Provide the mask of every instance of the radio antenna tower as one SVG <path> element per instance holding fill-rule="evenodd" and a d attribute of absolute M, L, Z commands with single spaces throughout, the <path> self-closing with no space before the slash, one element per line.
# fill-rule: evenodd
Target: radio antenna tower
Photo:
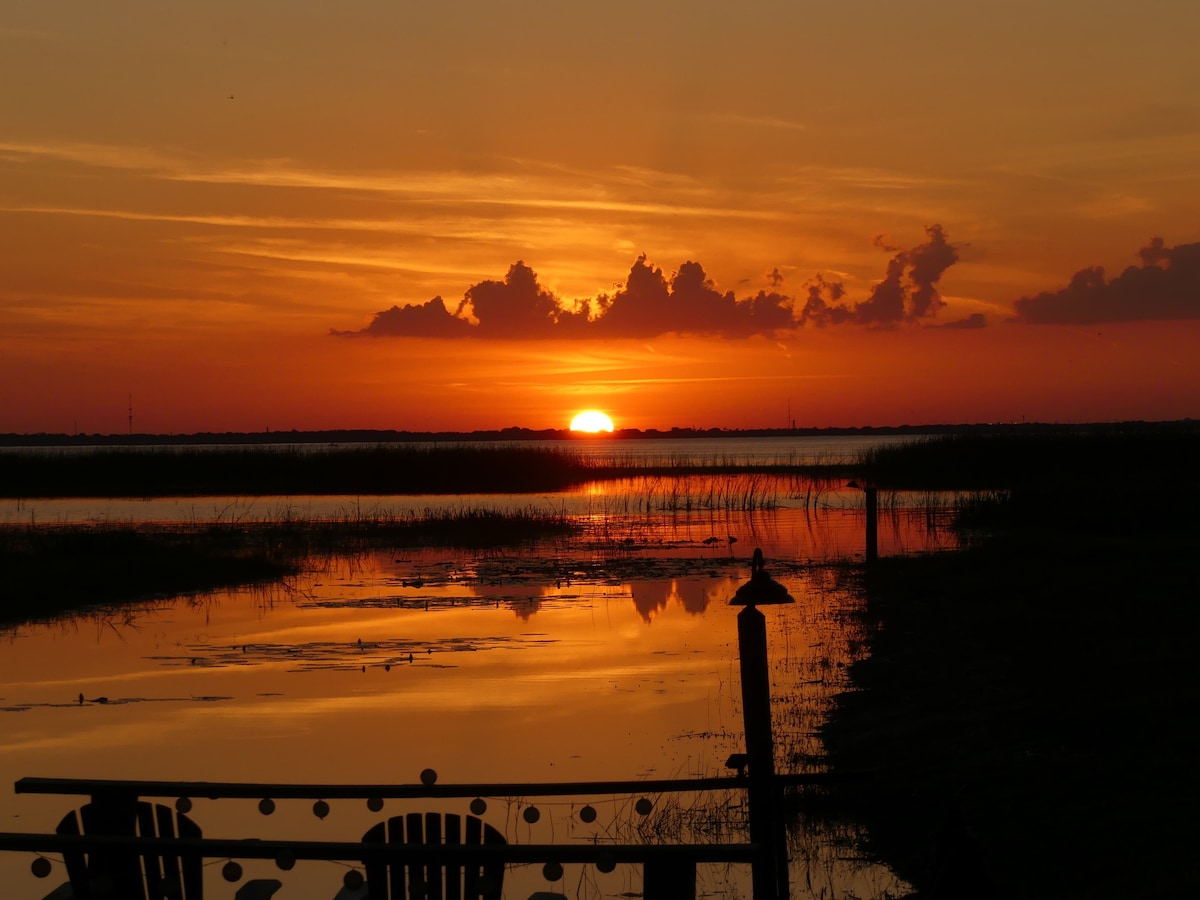
<path fill-rule="evenodd" d="M 128 398 L 128 424 L 129 434 L 133 435 L 133 419 L 132 396 L 130 391 Z"/>

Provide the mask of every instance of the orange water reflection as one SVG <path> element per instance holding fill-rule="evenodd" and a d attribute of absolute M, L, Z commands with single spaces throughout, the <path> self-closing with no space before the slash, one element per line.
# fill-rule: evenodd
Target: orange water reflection
<path fill-rule="evenodd" d="M 707 555 L 676 543 L 661 553 L 546 548 L 473 557 L 439 551 L 371 556 L 337 563 L 278 588 L 164 602 L 115 618 L 94 618 L 20 629 L 5 637 L 0 656 L 0 785 L 7 820 L 21 829 L 52 829 L 71 799 L 8 795 L 8 786 L 24 775 L 220 781 L 414 782 L 423 768 L 436 768 L 443 782 L 563 781 L 726 774 L 722 762 L 742 745 L 734 615 L 727 601 L 747 572 L 727 542 Z M 779 702 L 804 713 L 796 734 L 811 734 L 822 703 L 840 686 L 849 651 L 838 610 L 850 600 L 825 570 L 792 566 L 778 576 L 799 603 L 767 610 L 772 654 L 781 678 Z M 211 835 L 354 838 L 371 822 L 366 810 L 340 803 L 324 822 L 281 804 L 281 814 L 264 821 L 246 803 L 199 804 L 195 815 Z M 561 830 L 538 835 L 516 819 L 511 802 L 492 801 L 515 839 L 561 840 L 564 830 L 587 839 L 562 803 L 541 827 Z M 311 875 L 286 880 L 289 897 L 332 897 L 343 869 L 316 863 Z M 41 896 L 20 854 L 0 854 L 0 882 L 26 885 L 16 896 Z M 627 812 L 622 798 L 609 798 L 614 807 L 595 827 L 612 829 Z M 808 749 L 800 736 L 780 739 L 781 753 Z M 793 541 L 792 526 L 775 520 L 779 541 Z M 600 890 L 609 893 L 637 886 L 630 882 Z M 617 577 L 627 570 L 648 572 L 641 578 Z M 756 526 L 738 524 L 748 539 Z"/>

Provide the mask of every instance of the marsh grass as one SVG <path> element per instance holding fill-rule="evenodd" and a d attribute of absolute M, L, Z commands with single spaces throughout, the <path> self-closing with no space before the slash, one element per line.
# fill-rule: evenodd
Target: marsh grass
<path fill-rule="evenodd" d="M 1101 492 L 1109 485 L 1120 483 L 1163 484 L 1168 479 L 1195 480 L 1195 461 L 1200 453 L 1200 426 L 1187 422 L 1156 425 L 1044 429 L 1012 429 L 1001 432 L 946 434 L 878 446 L 862 453 L 856 462 L 856 475 L 882 488 L 914 490 L 989 490 L 1022 489 L 1035 485 L 1081 485 Z"/>
<path fill-rule="evenodd" d="M 72 453 L 41 451 L 4 454 L 0 491 L 7 497 L 137 497 L 208 495 L 281 496 L 304 494 L 358 494 L 365 495 L 511 492 L 515 493 L 557 490 L 587 478 L 599 465 L 574 449 L 521 446 L 429 445 L 384 445 L 314 448 L 259 446 L 215 447 L 100 448 Z"/>
<path fill-rule="evenodd" d="M 509 546 L 577 533 L 578 527 L 561 514 L 531 508 L 515 512 L 465 506 L 457 510 L 394 511 L 374 508 L 348 510 L 334 518 L 299 518 L 286 507 L 274 517 L 252 518 L 244 514 L 201 523 L 166 525 L 131 523 L 0 527 L 0 565 L 5 576 L 0 585 L 0 623 L 38 620 L 83 607 L 274 580 L 297 572 L 314 556 L 357 553 L 380 547 L 424 547 L 479 548 Z"/>
<path fill-rule="evenodd" d="M 1072 531 L 1114 536 L 1195 533 L 1200 524 L 1196 511 L 1200 506 L 1200 430 L 1186 422 L 1167 425 L 1117 428 L 945 435 L 876 448 L 861 455 L 857 477 L 880 487 L 881 502 L 889 491 L 927 491 L 925 510 L 931 526 L 960 528 L 968 544 L 980 532 L 1021 529 Z"/>
<path fill-rule="evenodd" d="M 241 496 L 532 493 L 566 490 L 589 481 L 649 476 L 675 476 L 748 473 L 767 475 L 822 474 L 839 467 L 819 462 L 802 464 L 798 457 L 763 463 L 727 454 L 698 457 L 680 454 L 662 462 L 636 456 L 634 452 L 607 457 L 590 456 L 580 448 L 509 445 L 439 444 L 434 443 L 308 447 L 253 445 L 212 447 L 94 448 L 67 453 L 50 449 L 7 453 L 0 457 L 0 496 L 12 498 L 91 497 Z"/>
<path fill-rule="evenodd" d="M 597 506 L 597 514 L 616 517 L 657 516 L 663 513 L 717 512 L 742 513 L 773 510 L 779 506 L 787 485 L 777 476 L 752 472 L 742 473 L 690 475 L 664 474 L 649 474 L 623 479 L 609 488 Z"/>
<path fill-rule="evenodd" d="M 498 798 L 491 803 L 504 808 L 500 829 L 526 843 L 578 842 L 601 845 L 664 844 L 686 843 L 714 845 L 748 841 L 748 824 L 744 790 L 712 790 L 695 792 L 649 793 L 630 795 L 581 796 L 565 800 L 519 797 Z M 613 875 L 600 875 L 594 865 L 566 864 L 563 885 L 572 886 L 567 895 L 577 898 L 641 897 L 642 874 L 638 865 L 618 865 Z M 697 866 L 698 897 L 722 896 L 732 900 L 742 897 L 749 866 L 736 863 L 707 863 Z M 591 806 L 597 817 L 586 824 L 578 815 L 584 806 Z M 536 824 L 530 824 L 523 814 L 532 807 L 540 812 Z M 638 810 L 638 802 L 650 801 L 651 808 L 644 814 Z M 516 864 L 513 869 L 530 869 L 536 866 Z"/>

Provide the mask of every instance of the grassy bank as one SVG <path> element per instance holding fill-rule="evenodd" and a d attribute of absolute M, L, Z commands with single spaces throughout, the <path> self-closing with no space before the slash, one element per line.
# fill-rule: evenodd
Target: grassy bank
<path fill-rule="evenodd" d="M 913 490 L 1007 490 L 1077 485 L 1097 495 L 1111 489 L 1125 491 L 1137 484 L 1169 489 L 1168 478 L 1195 482 L 1197 456 L 1200 452 L 1200 423 L 1181 422 L 1152 425 L 1039 429 L 940 435 L 877 447 L 862 454 L 856 476 L 883 488 Z"/>
<path fill-rule="evenodd" d="M 0 497 L 23 499 L 59 497 L 276 496 L 345 494 L 366 496 L 426 494 L 533 493 L 563 491 L 590 481 L 634 477 L 758 472 L 769 474 L 840 476 L 850 471 L 848 465 L 802 465 L 786 459 L 759 464 L 729 456 L 695 457 L 683 452 L 664 462 L 650 462 L 635 455 L 596 458 L 569 446 L 551 447 L 520 445 L 384 444 L 305 448 L 265 446 L 88 448 L 72 451 L 45 449 L 0 455 Z"/>
<path fill-rule="evenodd" d="M 1 458 L 0 494 L 7 497 L 144 497 L 210 495 L 273 496 L 337 494 L 362 495 L 556 491 L 588 478 L 594 464 L 570 449 L 517 446 L 452 446 L 432 444 L 302 448 L 261 446 L 221 447 L 100 448 L 70 452 L 47 450 L 8 454 Z"/>
<path fill-rule="evenodd" d="M 1200 700 L 1200 669 L 1194 664 L 1200 617 L 1195 595 L 1200 572 L 1194 464 L 1171 438 L 1149 459 L 1128 456 L 1117 466 L 1124 440 L 1072 443 L 1066 456 L 1044 451 L 1042 472 L 1030 464 L 1044 450 L 1035 442 L 989 458 L 1009 471 L 1001 480 L 976 483 L 998 489 L 961 513 L 978 536 L 971 550 L 937 556 L 882 560 L 863 572 L 870 655 L 851 669 L 856 690 L 843 695 L 823 735 L 832 765 L 840 770 L 870 769 L 878 776 L 870 787 L 839 792 L 839 807 L 868 826 L 871 851 L 916 885 L 921 897 L 1074 898 L 1159 898 L 1200 895 L 1192 819 L 1200 794 L 1193 711 Z M 943 463 L 920 463 L 939 472 Z"/>
<path fill-rule="evenodd" d="M 408 548 L 425 546 L 475 548 L 511 546 L 572 533 L 576 528 L 562 516 L 539 511 L 505 512 L 467 508 L 460 511 L 413 516 L 378 514 L 354 518 L 269 520 L 166 527 L 142 524 L 23 527 L 0 527 L 0 624 L 47 619 L 67 611 L 277 579 L 299 571 L 309 558 L 322 555 L 354 553 L 380 547 Z"/>

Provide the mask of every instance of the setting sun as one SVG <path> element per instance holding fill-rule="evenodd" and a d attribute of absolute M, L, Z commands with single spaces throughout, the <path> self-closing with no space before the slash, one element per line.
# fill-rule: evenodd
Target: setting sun
<path fill-rule="evenodd" d="M 571 422 L 570 430 L 574 431 L 594 433 L 603 432 L 611 432 L 615 429 L 612 419 L 604 413 L 592 410 L 582 412 L 575 416 Z"/>

